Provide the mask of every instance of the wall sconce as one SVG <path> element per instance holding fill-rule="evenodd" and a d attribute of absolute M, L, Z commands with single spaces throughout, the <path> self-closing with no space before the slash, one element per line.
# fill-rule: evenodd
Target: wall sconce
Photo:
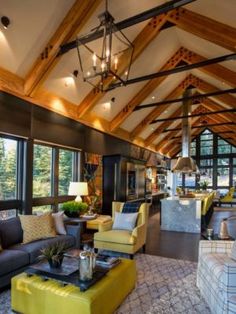
<path fill-rule="evenodd" d="M 10 24 L 10 19 L 6 16 L 2 16 L 1 18 L 1 22 L 5 30 L 6 29 L 7 29 Z"/>

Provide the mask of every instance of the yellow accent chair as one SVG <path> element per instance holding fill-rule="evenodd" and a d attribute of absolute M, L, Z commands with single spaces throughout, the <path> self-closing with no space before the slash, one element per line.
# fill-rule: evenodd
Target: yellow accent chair
<path fill-rule="evenodd" d="M 134 254 L 142 247 L 145 253 L 145 245 L 146 241 L 148 220 L 149 212 L 149 208 L 150 204 L 146 203 L 141 203 L 139 210 L 136 227 L 132 231 L 122 230 L 113 230 L 112 227 L 115 215 L 115 212 L 122 212 L 123 207 L 124 203 L 120 202 L 112 202 L 112 221 L 103 224 L 99 226 L 99 232 L 94 234 L 94 248 L 107 250 L 119 252 L 129 254 L 132 259 Z"/>
<path fill-rule="evenodd" d="M 234 187 L 231 187 L 228 192 L 224 197 L 220 199 L 220 206 L 221 204 L 222 203 L 230 203 L 232 207 L 232 203 L 235 189 Z"/>

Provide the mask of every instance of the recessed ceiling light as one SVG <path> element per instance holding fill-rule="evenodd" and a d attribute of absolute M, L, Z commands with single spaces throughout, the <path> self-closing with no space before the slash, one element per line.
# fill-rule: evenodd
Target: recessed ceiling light
<path fill-rule="evenodd" d="M 168 110 L 165 110 L 164 113 L 168 113 Z"/>
<path fill-rule="evenodd" d="M 68 86 L 72 85 L 73 81 L 73 78 L 71 77 L 67 77 L 65 80 L 65 84 L 64 82 L 65 87 L 70 87 Z"/>
<path fill-rule="evenodd" d="M 6 29 L 7 29 L 10 24 L 10 19 L 6 16 L 2 16 L 1 18 L 1 22 L 5 30 Z"/>
<path fill-rule="evenodd" d="M 77 79 L 79 72 L 78 70 L 74 70 L 73 73 L 74 77 L 76 77 Z"/>
<path fill-rule="evenodd" d="M 155 98 L 155 96 L 150 97 L 152 98 L 153 101 Z"/>

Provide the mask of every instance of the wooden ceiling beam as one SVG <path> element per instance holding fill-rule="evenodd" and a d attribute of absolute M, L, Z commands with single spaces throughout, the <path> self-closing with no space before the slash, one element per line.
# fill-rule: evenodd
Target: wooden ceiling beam
<path fill-rule="evenodd" d="M 126 119 L 130 116 L 135 108 L 143 101 L 165 80 L 166 76 L 156 78 L 149 81 L 145 85 L 124 107 L 115 117 L 111 122 L 111 131 L 113 131 L 121 125 L 124 121 Z M 168 70 L 169 69 L 173 68 L 179 63 L 182 58 L 182 48 L 180 48 L 165 64 L 161 69 L 160 71 Z M 135 129 L 132 133 L 131 137 L 135 138 L 134 137 L 138 135 L 135 133 L 140 133 L 140 131 Z M 161 108 L 160 112 L 163 112 L 164 108 L 165 107 Z"/>
<path fill-rule="evenodd" d="M 222 80 L 227 83 L 233 87 L 235 86 L 236 77 L 236 73 L 220 65 L 216 64 L 214 65 L 208 65 L 210 66 L 200 68 L 199 70 L 203 71 L 216 78 Z M 150 122 L 161 114 L 167 107 L 167 104 L 166 106 L 160 107 L 155 109 L 144 118 L 136 127 L 131 133 L 131 138 L 135 138 L 135 136 L 137 136 L 148 126 Z M 207 59 L 183 47 L 181 49 L 182 60 L 191 64 L 194 63 L 203 61 L 207 60 Z M 174 91 L 172 95 L 171 93 L 167 98 L 166 96 L 165 100 L 177 98 L 181 95 L 177 91 L 175 95 Z M 183 89 L 181 89 L 181 94 L 183 91 Z M 208 88 L 210 87 L 208 84 Z"/>
<path fill-rule="evenodd" d="M 148 114 L 131 133 L 132 138 L 140 134 L 149 124 L 152 121 L 158 116 L 165 110 L 168 108 L 168 104 L 166 105 L 160 106 L 155 109 Z M 197 85 L 198 81 L 199 80 L 191 75 L 189 75 L 163 100 L 173 99 L 177 98 L 182 95 L 186 88 L 192 84 L 194 79 L 194 81 Z M 149 136 L 145 141 L 146 145 L 148 145 L 154 140 L 155 140 L 159 133 L 173 123 L 175 121 L 166 121 L 169 122 L 167 127 L 167 122 L 164 122 L 152 133 Z M 173 118 L 179 116 L 174 114 L 180 111 L 176 111 L 173 115 Z"/>
<path fill-rule="evenodd" d="M 192 85 L 201 91 L 205 93 L 208 93 L 216 91 L 221 91 L 217 87 L 191 74 L 188 77 L 188 78 Z M 215 99 L 222 102 L 226 105 L 232 108 L 236 108 L 236 98 L 229 94 L 222 94 L 224 95 L 219 95 L 212 97 Z"/>
<path fill-rule="evenodd" d="M 164 105 L 156 108 L 149 113 L 133 130 L 131 133 L 131 139 L 132 139 L 141 134 L 150 123 L 152 121 L 157 117 L 163 113 L 164 111 L 168 109 L 168 105 Z M 174 99 L 180 97 L 183 93 L 185 86 L 185 80 L 175 88 L 164 100 Z"/>
<path fill-rule="evenodd" d="M 2 68 L 0 68 L 0 90 L 10 93 L 16 93 L 23 94 L 24 88 L 24 80 L 18 76 L 14 74 L 9 71 Z"/>
<path fill-rule="evenodd" d="M 198 69 L 199 70 L 221 81 L 223 84 L 226 83 L 232 87 L 234 88 L 236 83 L 236 72 L 233 71 L 219 64 L 213 64 L 211 65 L 205 66 Z M 183 56 L 183 61 L 187 62 L 188 64 L 192 64 L 200 62 L 207 61 L 207 59 L 200 55 L 194 52 L 187 49 L 183 48 L 184 51 Z"/>
<path fill-rule="evenodd" d="M 216 110 L 221 110 L 225 109 L 225 107 L 217 103 L 210 99 L 205 99 L 203 102 L 204 107 L 208 109 L 213 111 Z M 236 119 L 236 114 L 234 113 L 221 113 L 223 114 L 219 114 L 219 115 L 224 117 L 229 121 L 235 121 Z"/>
<path fill-rule="evenodd" d="M 160 32 L 163 26 L 166 22 L 166 15 L 162 14 L 162 15 L 151 19 L 151 20 L 138 35 L 133 42 L 134 47 L 134 52 L 132 62 L 134 62 L 138 57 L 150 43 Z M 93 108 L 104 95 L 105 94 L 100 92 L 94 87 L 88 94 L 81 102 L 78 107 L 78 116 L 81 117 L 87 112 Z M 123 54 L 119 61 L 119 74 L 124 73 L 127 69 L 128 64 L 127 59 L 125 54 Z M 108 86 L 112 82 L 112 78 L 108 78 L 104 84 L 104 88 Z"/>
<path fill-rule="evenodd" d="M 164 122 L 153 131 L 145 140 L 145 145 L 148 146 L 158 137 L 163 130 L 168 128 L 170 125 L 174 123 L 174 121 L 168 121 Z M 170 115 L 171 118 L 176 117 L 178 117 L 182 112 L 182 108 L 178 108 L 174 113 Z"/>
<path fill-rule="evenodd" d="M 155 147 L 156 151 L 160 152 L 161 153 L 162 153 L 162 149 L 167 145 L 172 138 L 173 137 L 177 136 L 177 134 L 181 131 L 173 131 L 168 134 L 163 138 L 162 139 Z M 180 122 L 177 126 L 177 128 L 181 128 L 181 124 Z"/>
<path fill-rule="evenodd" d="M 169 155 L 172 159 L 172 156 L 174 156 L 179 152 L 181 151 L 181 144 L 176 144 L 176 145 L 172 143 L 171 144 L 167 146 L 169 147 L 165 147 L 164 151 L 165 153 L 165 155 Z M 196 130 L 192 132 L 191 137 L 191 141 L 199 134 L 203 131 L 200 129 L 201 130 Z"/>
<path fill-rule="evenodd" d="M 47 44 L 43 51 L 37 59 L 33 66 L 26 76 L 24 88 L 25 94 L 28 96 L 33 94 L 43 83 L 49 74 L 49 73 L 61 58 L 56 56 L 60 50 L 60 46 L 78 34 L 91 16 L 92 14 L 101 2 L 101 0 L 92 0 L 88 1 L 80 0 L 76 0 L 75 2 Z"/>
<path fill-rule="evenodd" d="M 179 8 L 172 11 L 168 14 L 168 20 L 173 23 L 178 27 L 186 31 L 206 40 L 225 48 L 232 51 L 236 52 L 236 29 L 228 25 L 224 24 L 195 12 L 193 12 L 184 8 Z"/>
<path fill-rule="evenodd" d="M 168 152 L 174 144 L 175 147 L 175 145 L 179 145 L 180 144 L 175 144 L 176 142 L 176 140 L 170 140 L 168 144 L 166 145 L 164 146 L 166 147 L 159 148 L 159 152 L 163 154 L 167 154 L 167 150 Z M 173 131 L 169 133 L 168 132 L 168 136 L 171 138 L 173 136 L 174 136 L 180 132 L 183 132 L 181 131 Z M 191 129 L 191 138 L 196 135 L 198 131 L 199 133 L 199 130 L 197 130 Z M 193 127 L 195 125 L 198 125 L 200 122 L 200 118 L 199 118 L 193 123 Z M 179 127 L 183 126 L 182 125 L 180 122 Z M 181 139 L 180 139 L 181 141 L 183 140 Z"/>

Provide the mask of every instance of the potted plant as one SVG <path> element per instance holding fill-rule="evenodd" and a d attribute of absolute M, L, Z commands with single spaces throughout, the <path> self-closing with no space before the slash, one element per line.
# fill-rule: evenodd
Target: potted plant
<path fill-rule="evenodd" d="M 46 258 L 51 268 L 57 268 L 61 267 L 62 262 L 64 257 L 64 254 L 66 250 L 65 243 L 63 242 L 57 242 L 42 249 L 41 248 L 41 253 L 40 258 Z"/>
<path fill-rule="evenodd" d="M 204 180 L 204 181 L 200 183 L 200 186 L 202 190 L 206 191 L 209 183 L 207 182 L 209 181 Z"/>
<path fill-rule="evenodd" d="M 62 209 L 67 216 L 71 218 L 78 218 L 80 215 L 81 214 L 87 211 L 88 205 L 88 204 L 84 202 L 68 201 L 64 203 L 63 202 Z"/>

